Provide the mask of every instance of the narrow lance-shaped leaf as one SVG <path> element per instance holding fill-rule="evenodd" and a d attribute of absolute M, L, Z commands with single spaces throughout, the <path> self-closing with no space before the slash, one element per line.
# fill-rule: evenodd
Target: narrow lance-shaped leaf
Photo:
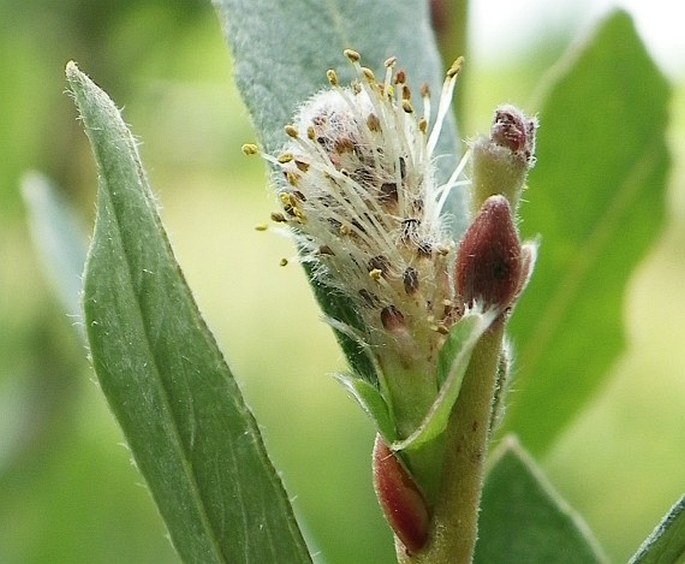
<path fill-rule="evenodd" d="M 669 564 L 685 561 L 685 496 L 683 496 L 671 509 L 664 519 L 646 540 L 640 548 L 635 556 L 630 560 L 630 564 Z"/>
<path fill-rule="evenodd" d="M 388 57 L 397 56 L 400 68 L 406 69 L 411 84 L 417 93 L 424 82 L 438 95 L 445 68 L 439 57 L 429 19 L 428 3 L 422 0 L 392 1 L 334 0 L 322 3 L 299 0 L 276 2 L 269 0 L 213 0 L 234 57 L 236 81 L 250 113 L 265 151 L 272 153 L 285 143 L 283 127 L 290 122 L 298 106 L 322 88 L 327 87 L 326 70 L 332 68 L 339 71 L 341 84 L 353 79 L 351 67 L 344 63 L 343 49 L 352 48 L 360 52 L 366 65 L 378 72 Z M 313 280 L 313 290 L 327 317 L 337 319 L 353 327 L 359 327 L 359 318 L 348 302 Z M 337 337 L 354 371 L 376 386 L 377 380 L 372 363 L 353 340 L 336 330 Z M 459 158 L 456 129 L 450 116 L 436 153 L 449 156 L 437 161 L 446 180 Z M 447 206 L 456 218 L 452 223 L 457 234 L 464 229 L 466 221 L 462 191 L 454 191 L 454 196 Z"/>
<path fill-rule="evenodd" d="M 639 40 L 629 16 L 620 11 L 607 18 L 582 49 L 576 49 L 563 62 L 541 108 L 536 167 L 531 174 L 530 188 L 521 207 L 522 226 L 543 234 L 536 272 L 509 326 L 517 351 L 517 394 L 505 420 L 506 427 L 515 431 L 533 452 L 543 452 L 599 386 L 625 343 L 622 322 L 623 295 L 629 277 L 663 227 L 665 187 L 669 156 L 664 136 L 669 96 L 668 85 Z"/>
<path fill-rule="evenodd" d="M 184 562 L 310 562 L 309 556 L 282 485 L 268 458 L 257 427 L 214 340 L 201 317 L 171 251 L 133 140 L 112 101 L 70 62 L 66 75 L 98 163 L 99 179 L 96 226 L 85 271 L 84 308 L 87 334 L 94 367 L 105 395 L 124 432 L 136 462 L 167 525 L 173 543 Z"/>
<path fill-rule="evenodd" d="M 579 516 L 565 504 L 547 482 L 540 470 L 520 446 L 514 437 L 507 437 L 493 457 L 493 464 L 487 476 L 483 494 L 479 524 L 479 535 L 474 562 L 478 564 L 507 564 L 511 562 L 557 564 L 585 564 L 607 562 L 605 558 Z"/>

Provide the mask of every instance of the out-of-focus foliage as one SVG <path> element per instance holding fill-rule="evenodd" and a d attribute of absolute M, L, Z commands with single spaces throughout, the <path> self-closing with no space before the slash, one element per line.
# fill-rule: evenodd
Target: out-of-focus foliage
<path fill-rule="evenodd" d="M 627 279 L 664 227 L 666 181 L 670 160 L 666 139 L 667 113 L 671 88 L 646 52 L 627 13 L 616 13 L 605 21 L 583 46 L 561 61 L 540 109 L 541 126 L 538 141 L 538 165 L 530 177 L 531 188 L 521 212 L 523 225 L 528 234 L 540 232 L 543 242 L 534 277 L 512 320 L 511 333 L 517 345 L 519 399 L 512 405 L 504 426 L 517 432 L 526 446 L 536 454 L 544 453 L 609 374 L 609 368 L 624 347 L 622 310 Z"/>

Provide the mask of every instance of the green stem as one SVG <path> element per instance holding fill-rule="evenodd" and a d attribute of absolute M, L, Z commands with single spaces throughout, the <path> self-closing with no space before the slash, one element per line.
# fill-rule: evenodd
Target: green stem
<path fill-rule="evenodd" d="M 409 555 L 398 549 L 398 561 L 402 564 L 466 564 L 472 561 L 477 537 L 479 508 L 489 441 L 489 427 L 497 378 L 497 369 L 504 331 L 504 323 L 501 319 L 483 336 L 473 352 L 463 385 L 449 421 L 446 433 L 446 444 L 441 485 L 434 508 L 428 543 L 419 554 Z"/>

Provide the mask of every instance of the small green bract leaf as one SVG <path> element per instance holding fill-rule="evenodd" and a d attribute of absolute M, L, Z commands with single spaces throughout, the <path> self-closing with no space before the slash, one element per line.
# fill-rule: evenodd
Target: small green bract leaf
<path fill-rule="evenodd" d="M 212 336 L 201 317 L 176 262 L 163 229 L 133 140 L 112 101 L 70 62 L 66 75 L 97 160 L 100 178 L 97 201 L 96 225 L 85 272 L 84 307 L 87 335 L 95 371 L 110 406 L 124 432 L 136 462 L 165 521 L 175 548 L 185 562 L 311 562 L 281 483 L 268 458 L 257 427 Z"/>
<path fill-rule="evenodd" d="M 671 564 L 685 561 L 685 496 L 683 496 L 671 509 L 664 519 L 646 540 L 640 548 L 636 555 L 630 560 L 630 564 Z"/>
<path fill-rule="evenodd" d="M 439 393 L 428 413 L 417 430 L 404 440 L 392 443 L 391 448 L 396 451 L 417 448 L 435 438 L 445 430 L 452 408 L 458 397 L 466 370 L 474 348 L 483 334 L 490 326 L 497 316 L 497 312 L 493 309 L 485 312 L 474 309 L 466 314 L 453 326 L 445 343 L 440 351 L 438 362 L 438 381 L 442 384 Z"/>
<path fill-rule="evenodd" d="M 545 451 L 583 405 L 599 387 L 625 343 L 622 321 L 624 291 L 631 274 L 664 226 L 666 177 L 670 160 L 665 138 L 670 88 L 661 73 L 650 59 L 627 13 L 617 12 L 607 18 L 582 49 L 575 48 L 566 60 L 541 106 L 536 168 L 532 171 L 525 205 L 521 205 L 522 225 L 542 234 L 542 243 L 535 275 L 518 305 L 509 329 L 517 348 L 517 395 L 504 422 L 507 428 L 515 431 L 534 454 Z"/>
<path fill-rule="evenodd" d="M 474 560 L 475 564 L 508 564 L 513 562 L 531 564 L 585 564 L 607 562 L 579 516 L 564 503 L 546 482 L 540 470 L 520 446 L 515 438 L 508 436 L 494 456 L 494 462 L 487 476 L 482 499 L 478 541 Z"/>
<path fill-rule="evenodd" d="M 357 402 L 366 414 L 371 418 L 375 425 L 377 430 L 381 435 L 386 443 L 389 444 L 396 439 L 396 432 L 386 403 L 378 390 L 370 383 L 360 378 L 345 374 L 340 374 L 335 377 L 348 391 Z"/>

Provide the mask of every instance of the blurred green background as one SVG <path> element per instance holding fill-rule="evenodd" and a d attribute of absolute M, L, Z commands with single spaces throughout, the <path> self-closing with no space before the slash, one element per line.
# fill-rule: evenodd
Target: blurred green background
<path fill-rule="evenodd" d="M 295 264 L 281 269 L 279 259 L 295 255 L 289 241 L 252 229 L 267 219 L 274 205 L 260 161 L 243 157 L 239 146 L 255 137 L 231 78 L 231 62 L 212 8 L 206 1 L 166 2 L 159 0 L 104 2 L 28 0 L 18 3 L 0 0 L 0 401 L 0 562 L 176 562 L 154 507 L 102 397 L 86 359 L 87 352 L 49 284 L 49 279 L 32 245 L 20 186 L 23 173 L 36 168 L 51 177 L 88 227 L 93 219 L 96 173 L 87 142 L 65 90 L 63 67 L 71 58 L 113 97 L 142 144 L 141 153 L 162 206 L 162 217 L 190 285 L 264 431 L 266 443 L 292 497 L 313 550 L 320 550 L 321 562 L 393 562 L 390 534 L 376 507 L 370 480 L 371 425 L 328 374 L 344 368 L 342 356 L 318 313 L 302 272 Z M 669 226 L 629 285 L 625 315 L 630 346 L 614 366 L 612 378 L 542 462 L 556 488 L 582 513 L 614 561 L 626 560 L 685 488 L 685 323 L 685 296 L 681 282 L 685 277 L 685 94 L 681 83 L 673 100 L 670 138 L 676 163 L 671 178 Z M 548 34 L 527 38 L 527 46 L 514 57 L 470 65 L 459 88 L 466 117 L 460 130 L 464 137 L 486 129 L 493 106 L 507 100 L 530 110 L 536 85 L 579 25 L 572 17 Z"/>

